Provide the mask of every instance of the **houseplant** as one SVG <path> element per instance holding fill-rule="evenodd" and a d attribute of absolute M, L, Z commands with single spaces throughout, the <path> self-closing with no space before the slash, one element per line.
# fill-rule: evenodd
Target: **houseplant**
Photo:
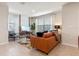
<path fill-rule="evenodd" d="M 34 35 L 35 33 L 35 23 L 31 24 L 31 30 Z"/>

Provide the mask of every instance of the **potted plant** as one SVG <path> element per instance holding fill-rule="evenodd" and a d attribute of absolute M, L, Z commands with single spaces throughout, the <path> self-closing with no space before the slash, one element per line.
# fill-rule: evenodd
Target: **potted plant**
<path fill-rule="evenodd" d="M 31 30 L 34 35 L 35 33 L 35 23 L 31 24 Z"/>

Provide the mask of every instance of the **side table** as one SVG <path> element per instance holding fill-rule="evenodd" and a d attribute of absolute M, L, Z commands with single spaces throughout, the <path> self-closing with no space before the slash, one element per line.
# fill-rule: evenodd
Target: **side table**
<path fill-rule="evenodd" d="M 23 44 L 27 44 L 27 42 L 28 44 L 27 39 L 25 35 L 19 37 L 19 42 Z"/>

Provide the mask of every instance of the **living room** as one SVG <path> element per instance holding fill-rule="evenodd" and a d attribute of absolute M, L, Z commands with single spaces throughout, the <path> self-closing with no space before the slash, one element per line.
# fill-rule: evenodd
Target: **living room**
<path fill-rule="evenodd" d="M 0 3 L 0 12 L 1 14 L 0 19 L 2 19 L 0 25 L 1 26 L 0 33 L 1 31 L 0 40 L 0 45 L 1 43 L 0 47 L 1 47 L 0 51 L 0 55 L 5 56 L 51 56 L 49 55 L 54 56 L 59 56 L 66 55 L 64 56 L 71 55 L 69 56 L 73 55 L 77 55 L 78 57 L 79 53 L 78 47 L 79 45 L 78 33 L 79 29 L 78 31 L 79 28 L 78 23 L 79 15 L 78 17 L 79 13 L 78 14 L 79 10 L 79 3 L 77 2 L 8 2 L 4 3 Z M 7 24 L 9 25 L 6 25 Z M 6 47 L 3 47 L 4 46 Z"/>
<path fill-rule="evenodd" d="M 17 12 L 17 14 L 12 11 L 11 8 L 13 7 L 15 10 L 15 6 L 13 5 L 19 5 L 17 6 L 22 5 L 19 7 L 23 6 L 22 7 L 26 5 L 27 7 L 27 4 L 29 4 L 31 4 L 29 5 L 34 4 L 36 5 L 38 3 L 28 3 L 26 4 L 26 3 L 8 3 L 9 7 L 10 11 L 9 9 L 8 25 L 9 36 L 9 40 L 10 44 L 12 42 L 18 42 L 16 43 L 20 42 L 18 43 L 26 45 L 25 44 L 27 45 L 25 46 L 32 47 L 28 45 L 34 42 L 29 43 L 28 41 L 32 38 L 31 37 L 29 33 L 33 34 L 35 37 L 35 35 L 39 37 L 43 37 L 43 34 L 47 32 L 49 33 L 50 32 L 56 32 L 52 35 L 54 35 L 55 33 L 56 37 L 55 39 L 58 41 L 54 43 L 54 46 L 52 47 L 53 44 L 50 44 L 51 46 L 51 49 L 48 50 L 46 54 L 48 54 L 48 53 L 53 47 L 58 44 L 58 42 L 61 42 L 61 33 L 62 19 L 62 13 L 61 9 L 62 7 L 60 6 L 66 4 L 64 3 L 57 3 L 60 5 L 59 8 L 56 7 L 54 12 L 50 11 L 52 12 L 48 11 L 48 13 L 43 12 L 45 13 L 43 14 L 39 13 L 41 14 L 39 15 L 40 14 L 36 15 L 35 14 L 29 17 L 25 16 L 27 15 L 19 14 Z M 50 4 L 50 5 L 54 3 L 39 3 L 38 4 L 38 5 L 41 4 L 40 5 L 39 9 L 44 7 L 45 6 L 41 7 L 41 6 L 45 4 L 45 5 Z M 53 41 L 51 39 L 53 39 L 53 36 L 49 41 Z M 37 11 L 33 10 L 31 11 L 35 12 Z M 30 7 L 32 8 L 36 6 L 34 6 Z M 53 4 L 57 5 L 56 4 L 56 3 Z M 29 36 L 31 38 L 28 38 Z M 50 35 L 52 34 L 47 34 Z M 47 38 L 43 38 L 46 39 L 47 39 Z M 37 45 L 40 43 L 36 44 Z M 45 44 L 41 45 L 42 46 Z M 47 37 L 49 38 L 51 37 Z M 48 42 L 50 43 L 52 42 Z M 45 47 L 44 49 L 46 49 Z M 27 36 L 28 34 L 28 37 Z"/>
<path fill-rule="evenodd" d="M 19 34 L 25 34 L 27 32 L 31 33 L 35 35 L 37 35 L 37 32 L 42 32 L 46 31 L 50 32 L 48 31 L 58 30 L 58 31 L 61 36 L 60 32 L 61 34 L 61 28 L 60 28 L 62 24 L 62 13 L 61 9 L 62 7 L 60 6 L 66 3 L 57 3 L 60 5 L 59 8 L 56 7 L 54 12 L 50 11 L 43 12 L 39 13 L 36 15 L 36 11 L 34 10 L 32 10 L 32 13 L 34 13 L 34 15 L 28 17 L 28 16 L 22 13 L 21 15 L 21 12 L 16 12 L 12 11 L 15 10 L 15 6 L 18 5 L 18 9 L 20 7 L 22 7 L 26 5 L 27 7 L 26 3 L 7 3 L 9 7 L 9 11 L 8 22 L 8 27 L 9 37 L 9 41 L 15 41 L 20 38 L 18 38 L 19 36 Z M 43 4 L 47 5 L 48 4 L 52 5 L 51 4 L 53 3 L 39 3 L 38 4 L 42 5 L 38 8 L 41 9 L 45 6 L 41 7 Z M 23 41 L 23 39 L 27 40 L 26 39 L 26 38 L 27 37 L 23 38 L 21 41 Z M 33 3 L 31 3 L 36 5 L 38 3 Z M 58 26 L 59 26 L 59 28 L 54 28 Z M 34 5 L 32 8 L 35 7 Z M 29 3 L 28 3 L 28 4 L 32 5 Z M 26 43 L 25 40 L 24 42 Z M 56 4 L 55 2 L 54 4 Z M 39 9 L 38 11 L 40 11 Z M 22 38 L 22 36 L 20 37 Z M 44 14 L 41 14 L 42 13 Z"/>

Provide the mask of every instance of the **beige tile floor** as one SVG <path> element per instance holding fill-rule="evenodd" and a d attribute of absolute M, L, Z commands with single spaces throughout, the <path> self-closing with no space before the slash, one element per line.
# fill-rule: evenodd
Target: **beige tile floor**
<path fill-rule="evenodd" d="M 42 52 L 35 49 L 29 48 L 26 47 L 26 45 L 22 45 L 15 42 L 11 42 L 9 43 L 4 45 L 0 45 L 0 56 L 79 56 L 79 49 L 78 48 L 74 48 L 69 46 L 63 45 L 60 44 L 56 47 L 47 55 L 43 53 Z"/>

